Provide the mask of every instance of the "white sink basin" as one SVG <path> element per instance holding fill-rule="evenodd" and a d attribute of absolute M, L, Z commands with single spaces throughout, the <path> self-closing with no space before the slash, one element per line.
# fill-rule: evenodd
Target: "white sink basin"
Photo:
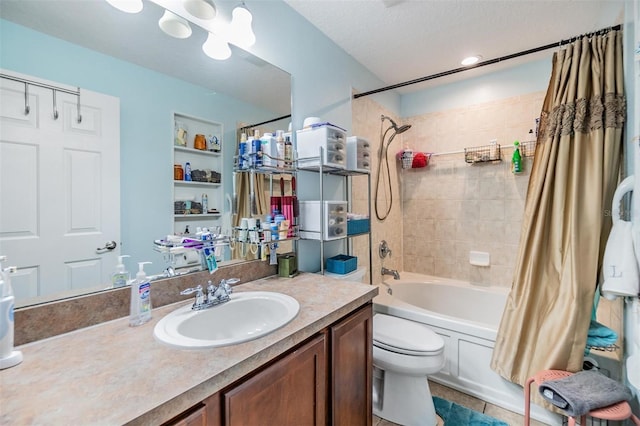
<path fill-rule="evenodd" d="M 198 311 L 193 311 L 190 304 L 173 311 L 161 319 L 154 328 L 154 335 L 157 340 L 171 346 L 188 349 L 207 348 L 231 345 L 244 342 L 258 338 L 270 333 L 291 321 L 297 314 L 299 310 L 299 303 L 293 298 L 282 293 L 254 291 L 233 293 L 230 301 L 210 308 Z"/>

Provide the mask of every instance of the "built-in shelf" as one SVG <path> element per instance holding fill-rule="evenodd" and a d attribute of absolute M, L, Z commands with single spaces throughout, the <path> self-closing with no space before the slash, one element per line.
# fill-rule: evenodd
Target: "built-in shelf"
<path fill-rule="evenodd" d="M 209 213 L 205 214 L 177 214 L 173 216 L 177 220 L 185 219 L 186 220 L 190 220 L 206 218 L 217 218 L 221 216 L 221 213 Z"/>
<path fill-rule="evenodd" d="M 202 204 L 202 199 L 207 198 L 206 209 L 214 209 L 221 212 L 223 208 L 223 191 L 222 187 L 223 165 L 222 151 L 214 151 L 195 149 L 196 143 L 194 142 L 196 135 L 203 135 L 207 142 L 206 147 L 210 149 L 222 145 L 222 138 L 224 133 L 222 124 L 208 120 L 178 113 L 174 113 L 174 132 L 172 140 L 172 145 L 174 165 L 174 173 L 182 167 L 182 173 L 177 174 L 184 176 L 187 172 L 187 162 L 193 178 L 197 171 L 197 180 L 172 180 L 174 206 L 173 217 L 175 233 L 182 233 L 185 226 L 209 226 L 220 225 L 221 213 L 180 214 L 185 210 L 177 210 L 177 202 L 181 200 L 190 200 Z M 219 141 L 219 145 L 209 145 L 208 141 L 215 139 Z M 210 182 L 218 179 L 220 182 Z M 197 211 L 203 211 L 198 206 Z"/>
<path fill-rule="evenodd" d="M 184 153 L 200 155 L 207 156 L 218 157 L 222 155 L 223 154 L 219 151 L 212 151 L 198 150 L 193 148 L 178 146 L 174 146 L 174 150 L 180 152 L 184 152 Z"/>
<path fill-rule="evenodd" d="M 176 185 L 185 186 L 202 186 L 217 187 L 221 185 L 221 183 L 208 182 L 190 181 L 178 180 L 174 180 L 174 184 Z"/>

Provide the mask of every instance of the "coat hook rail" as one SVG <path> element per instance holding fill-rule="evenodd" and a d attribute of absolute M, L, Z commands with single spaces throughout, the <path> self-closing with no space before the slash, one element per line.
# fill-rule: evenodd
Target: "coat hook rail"
<path fill-rule="evenodd" d="M 54 99 L 54 118 L 57 119 L 57 111 L 55 98 L 56 96 L 56 92 L 63 92 L 77 97 L 78 123 L 80 123 L 82 119 L 80 112 L 81 107 L 80 100 L 80 89 L 79 87 L 75 90 L 65 88 L 42 83 L 27 79 L 9 75 L 8 74 L 0 73 L 0 77 L 9 80 L 17 82 L 24 83 L 25 87 L 25 115 L 30 114 L 29 95 L 29 85 L 52 90 Z"/>

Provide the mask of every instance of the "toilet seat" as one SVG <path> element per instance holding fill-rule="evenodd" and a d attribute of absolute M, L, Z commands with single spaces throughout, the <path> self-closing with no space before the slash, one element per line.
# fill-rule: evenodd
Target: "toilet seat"
<path fill-rule="evenodd" d="M 373 318 L 373 342 L 374 346 L 397 353 L 401 354 L 417 356 L 436 356 L 442 354 L 444 350 L 444 340 L 437 334 L 424 325 L 408 320 L 384 314 L 375 314 Z"/>

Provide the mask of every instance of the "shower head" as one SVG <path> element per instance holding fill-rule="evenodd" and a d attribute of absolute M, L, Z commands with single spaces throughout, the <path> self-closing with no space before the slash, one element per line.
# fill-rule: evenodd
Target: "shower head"
<path fill-rule="evenodd" d="M 399 127 L 394 127 L 395 130 L 397 134 L 399 134 L 403 133 L 411 128 L 411 125 L 403 125 L 398 128 Z"/>
<path fill-rule="evenodd" d="M 400 134 L 405 132 L 411 128 L 411 125 L 403 125 L 398 127 L 394 120 L 387 116 L 383 115 L 382 114 L 381 119 L 383 121 L 386 119 L 390 121 L 393 128 L 396 134 Z"/>

